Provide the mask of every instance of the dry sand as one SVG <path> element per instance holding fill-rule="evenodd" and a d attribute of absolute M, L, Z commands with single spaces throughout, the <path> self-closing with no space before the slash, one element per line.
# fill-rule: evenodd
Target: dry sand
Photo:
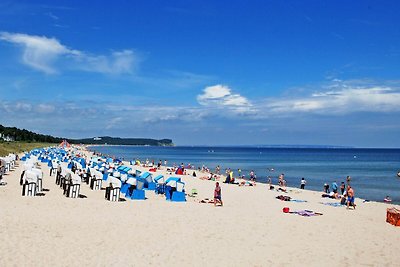
<path fill-rule="evenodd" d="M 198 202 L 204 198 L 212 198 L 215 182 L 202 180 L 189 176 L 182 176 L 188 193 L 195 187 L 199 193 L 196 198 L 188 197 L 186 203 L 172 203 L 150 191 L 146 192 L 147 201 L 108 202 L 104 198 L 104 191 L 92 191 L 86 184 L 82 184 L 80 192 L 88 198 L 72 199 L 66 198 L 55 182 L 54 176 L 50 177 L 48 167 L 44 164 L 40 165 L 44 173 L 43 187 L 49 190 L 42 197 L 22 197 L 19 177 L 22 171 L 22 164 L 3 178 L 9 184 L 0 187 L 0 266 L 115 266 L 119 265 L 136 266 L 327 266 L 398 266 L 400 261 L 398 246 L 400 242 L 400 227 L 395 227 L 385 222 L 387 204 L 356 200 L 357 210 L 322 205 L 318 202 L 336 202 L 328 199 L 322 199 L 319 192 L 295 189 L 287 194 L 295 199 L 307 200 L 307 203 L 284 202 L 274 198 L 282 193 L 266 189 L 267 185 L 259 184 L 254 187 L 221 184 L 224 207 L 215 207 L 211 204 Z M 321 212 L 322 216 L 305 217 L 281 212 L 283 207 L 289 207 L 292 211 L 305 209 Z"/>

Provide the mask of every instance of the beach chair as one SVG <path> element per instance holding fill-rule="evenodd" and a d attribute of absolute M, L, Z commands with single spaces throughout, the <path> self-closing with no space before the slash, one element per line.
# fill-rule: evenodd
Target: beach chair
<path fill-rule="evenodd" d="M 59 175 L 59 179 L 58 183 L 60 187 L 61 188 L 65 189 L 66 179 L 67 179 L 67 175 L 71 173 L 69 169 L 65 168 L 67 167 L 63 165 L 61 167 L 61 174 Z M 57 184 L 57 179 L 56 182 Z"/>
<path fill-rule="evenodd" d="M 145 193 L 144 189 L 145 179 L 139 177 L 137 178 L 136 179 L 136 189 L 133 190 L 131 197 L 131 199 L 136 200 L 145 200 Z"/>
<path fill-rule="evenodd" d="M 24 173 L 22 191 L 22 196 L 36 196 L 37 178 L 37 174 L 34 172 L 30 170 L 26 170 Z"/>
<path fill-rule="evenodd" d="M 93 190 L 101 190 L 102 183 L 103 179 L 103 175 L 100 171 L 96 170 L 95 170 L 91 180 L 90 188 Z"/>
<path fill-rule="evenodd" d="M 118 178 L 111 176 L 108 177 L 110 178 L 106 181 L 110 184 L 110 186 L 106 188 L 106 193 L 105 198 L 110 201 L 119 201 L 121 188 L 121 182 Z"/>
<path fill-rule="evenodd" d="M 182 202 L 186 201 L 184 186 L 186 184 L 182 182 L 180 178 L 176 177 L 171 177 L 166 180 L 165 185 L 165 190 L 166 200 L 171 201 L 178 202 Z"/>
<path fill-rule="evenodd" d="M 179 181 L 178 183 L 177 181 L 177 190 L 172 193 L 172 196 L 171 201 L 180 202 L 185 202 L 186 200 L 184 188 L 185 184 L 184 183 Z"/>
<path fill-rule="evenodd" d="M 123 184 L 124 183 L 128 180 L 128 174 L 124 173 L 119 175 L 121 176 L 120 177 L 112 175 L 115 177 L 119 178 Z"/>
<path fill-rule="evenodd" d="M 128 191 L 129 190 L 131 186 L 136 186 L 136 177 L 128 176 L 128 178 L 122 186 L 121 189 L 121 193 L 125 194 L 125 196 L 130 198 L 130 195 Z"/>
<path fill-rule="evenodd" d="M 43 177 L 43 173 L 40 169 L 34 168 L 32 168 L 31 171 L 37 174 L 37 186 L 36 191 L 37 193 L 41 193 L 43 188 L 42 185 Z"/>
<path fill-rule="evenodd" d="M 53 161 L 55 160 L 51 161 L 50 172 L 50 176 L 54 175 L 53 174 L 53 173 L 57 174 L 57 170 L 59 163 L 58 165 L 57 161 Z M 50 165 L 50 162 L 49 163 Z"/>
<path fill-rule="evenodd" d="M 140 175 L 140 178 L 143 178 L 145 182 L 144 185 L 144 189 L 147 190 L 155 190 L 155 182 L 153 181 L 152 174 L 148 172 L 145 172 Z"/>
<path fill-rule="evenodd" d="M 69 180 L 69 182 L 67 186 L 67 191 L 66 196 L 70 198 L 78 198 L 79 196 L 80 191 L 81 179 L 79 175 L 72 173 L 71 176 L 71 180 Z"/>
<path fill-rule="evenodd" d="M 164 191 L 165 180 L 163 175 L 159 175 L 154 178 L 155 186 L 155 193 L 158 194 L 164 194 L 165 190 Z"/>

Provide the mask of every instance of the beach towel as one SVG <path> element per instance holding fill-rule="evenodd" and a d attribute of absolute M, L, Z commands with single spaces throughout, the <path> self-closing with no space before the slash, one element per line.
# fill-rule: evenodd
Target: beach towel
<path fill-rule="evenodd" d="M 323 214 L 318 212 L 314 212 L 310 210 L 303 210 L 299 211 L 295 211 L 291 212 L 288 213 L 295 214 L 306 217 L 316 216 L 323 215 Z"/>
<path fill-rule="evenodd" d="M 319 202 L 320 204 L 336 207 L 343 207 L 346 206 L 340 203 L 337 203 L 323 202 Z"/>
<path fill-rule="evenodd" d="M 287 196 L 279 195 L 281 196 L 277 196 L 276 199 L 278 199 L 282 201 L 290 201 L 291 199 L 291 197 Z"/>
<path fill-rule="evenodd" d="M 289 201 L 294 202 L 301 203 L 308 202 L 305 200 L 292 199 Z"/>

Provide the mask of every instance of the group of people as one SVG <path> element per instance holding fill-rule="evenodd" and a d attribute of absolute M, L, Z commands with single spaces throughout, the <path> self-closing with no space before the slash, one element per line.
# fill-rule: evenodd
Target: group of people
<path fill-rule="evenodd" d="M 330 187 L 328 183 L 325 183 L 323 189 L 324 193 L 323 196 L 326 195 L 332 198 L 337 199 L 341 199 L 341 204 L 346 204 L 348 209 L 353 206 L 354 210 L 356 206 L 354 202 L 354 194 L 355 196 L 354 190 L 350 184 L 351 178 L 352 177 L 348 176 L 346 178 L 347 187 L 345 183 L 346 182 L 341 182 L 340 187 L 335 180 L 331 185 L 332 191 L 330 191 Z M 339 188 L 340 190 L 340 196 L 339 193 Z"/>

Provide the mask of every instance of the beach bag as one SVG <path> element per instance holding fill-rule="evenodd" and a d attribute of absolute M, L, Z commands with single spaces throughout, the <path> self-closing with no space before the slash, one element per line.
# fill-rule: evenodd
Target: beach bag
<path fill-rule="evenodd" d="M 396 207 L 391 207 L 393 208 L 387 208 L 387 215 L 386 222 L 387 222 L 395 226 L 400 226 L 400 210 L 395 208 Z"/>
<path fill-rule="evenodd" d="M 289 207 L 284 207 L 283 210 L 284 213 L 289 213 Z"/>

